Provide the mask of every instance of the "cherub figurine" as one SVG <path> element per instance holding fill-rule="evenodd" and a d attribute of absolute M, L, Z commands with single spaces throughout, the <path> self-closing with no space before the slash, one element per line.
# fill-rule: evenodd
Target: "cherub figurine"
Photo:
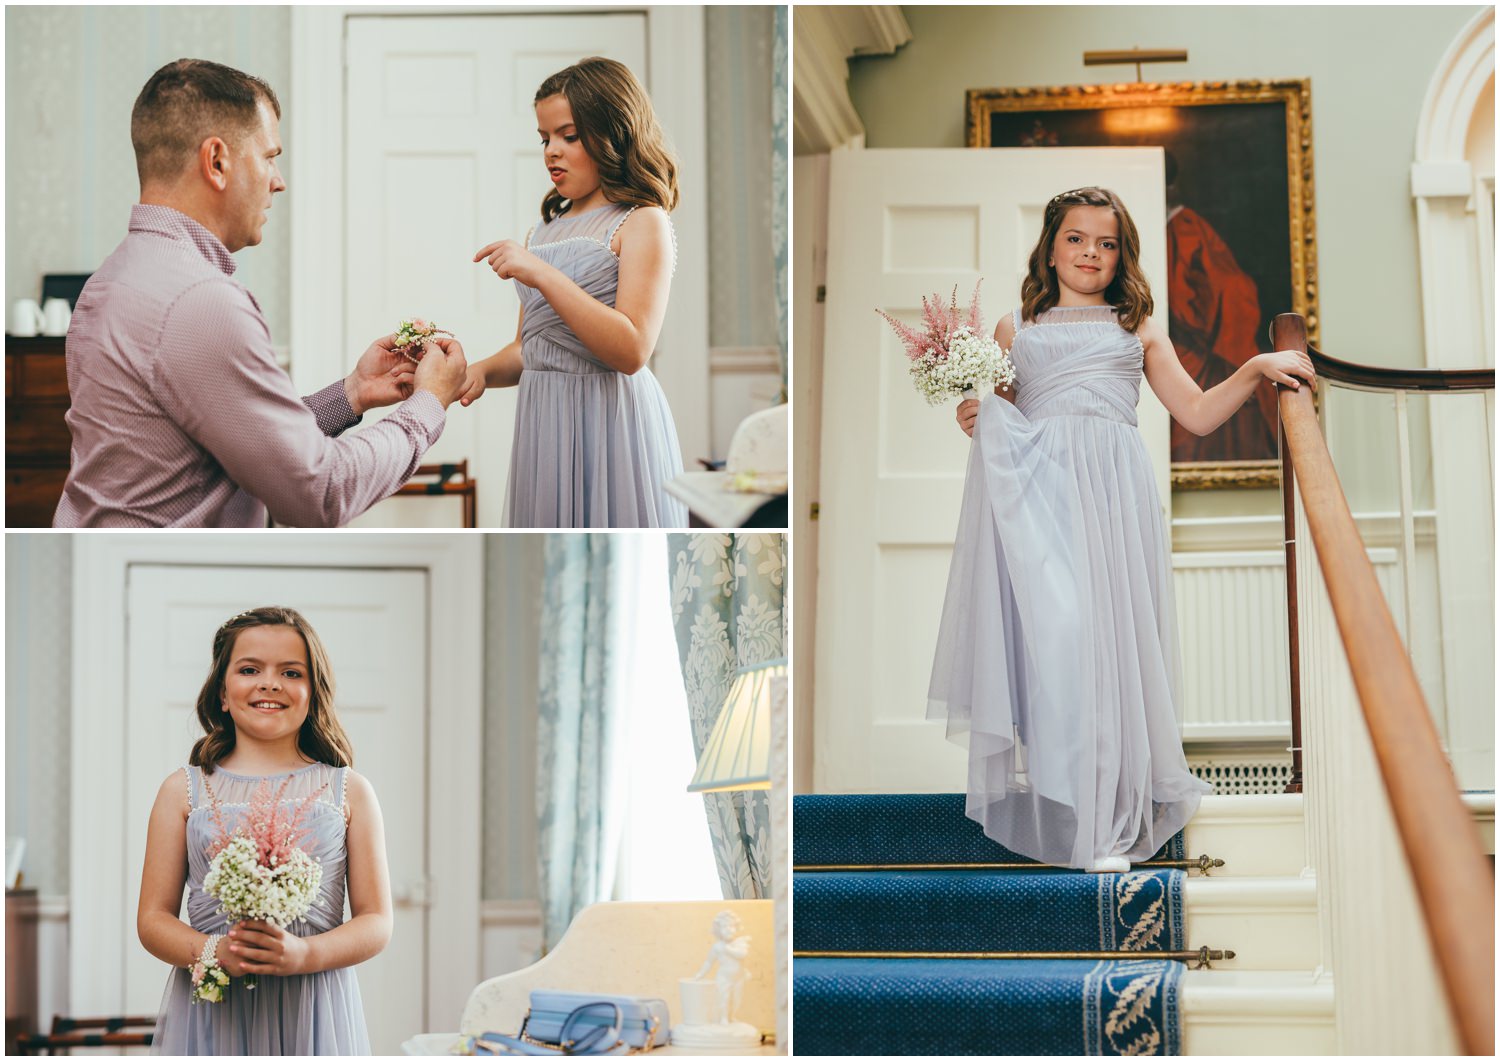
<path fill-rule="evenodd" d="M 724 911 L 714 918 L 713 933 L 716 938 L 702 967 L 693 979 L 701 981 L 706 980 L 709 972 L 717 961 L 718 967 L 716 982 L 718 995 L 715 1019 L 720 1024 L 733 1024 L 735 1012 L 738 1008 L 743 984 L 752 975 L 743 965 L 749 954 L 751 937 L 738 935 L 742 924 L 732 911 Z"/>

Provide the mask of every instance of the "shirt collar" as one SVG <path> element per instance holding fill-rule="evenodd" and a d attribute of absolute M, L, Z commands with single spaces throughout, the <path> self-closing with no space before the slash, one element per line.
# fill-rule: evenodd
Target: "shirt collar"
<path fill-rule="evenodd" d="M 137 203 L 132 206 L 129 228 L 130 232 L 151 232 L 191 244 L 207 260 L 227 275 L 233 276 L 238 264 L 223 243 L 202 224 L 178 210 L 162 205 Z"/>

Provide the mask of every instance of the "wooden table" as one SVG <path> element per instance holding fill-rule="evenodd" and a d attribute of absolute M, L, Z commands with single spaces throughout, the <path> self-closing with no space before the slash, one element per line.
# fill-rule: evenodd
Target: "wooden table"
<path fill-rule="evenodd" d="M 71 437 L 64 418 L 70 404 L 64 361 L 64 337 L 18 337 L 7 335 L 5 344 L 6 364 L 6 495 L 5 523 L 7 527 L 50 527 L 70 466 Z"/>

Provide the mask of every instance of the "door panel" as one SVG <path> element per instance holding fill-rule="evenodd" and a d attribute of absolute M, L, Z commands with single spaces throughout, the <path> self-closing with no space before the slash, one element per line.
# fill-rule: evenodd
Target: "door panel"
<path fill-rule="evenodd" d="M 140 946 L 135 931 L 140 862 L 153 798 L 164 776 L 186 763 L 191 744 L 203 734 L 194 714 L 195 699 L 209 668 L 209 645 L 218 626 L 230 615 L 268 603 L 284 603 L 299 610 L 317 630 L 336 669 L 338 713 L 356 753 L 355 768 L 370 781 L 381 803 L 395 908 L 392 938 L 382 954 L 356 968 L 374 1053 L 399 1053 L 402 1041 L 444 1015 L 429 1013 L 426 984 L 427 912 L 421 903 L 428 871 L 426 750 L 427 582 L 426 572 L 356 569 L 179 566 L 142 564 L 131 567 L 128 581 L 126 815 L 129 894 L 123 897 L 121 931 L 126 935 L 124 979 L 128 1013 L 155 1013 L 160 1003 L 166 968 Z"/>
<path fill-rule="evenodd" d="M 615 14 L 438 16 L 428 17 L 360 15 L 347 18 L 348 90 L 346 188 L 346 304 L 342 309 L 353 358 L 369 341 L 394 329 L 401 317 L 426 316 L 457 334 L 471 363 L 489 356 L 515 338 L 519 305 L 512 282 L 501 282 L 487 266 L 470 262 L 477 248 L 504 237 L 520 240 L 540 221 L 539 206 L 548 187 L 531 103 L 537 86 L 549 75 L 591 54 L 618 59 L 647 83 L 645 13 Z M 500 526 L 514 428 L 516 391 L 490 390 L 472 407 L 453 406 L 443 436 L 425 458 L 429 463 L 467 459 L 478 482 L 478 525 Z M 458 508 L 414 499 L 388 499 L 354 522 L 355 526 L 453 525 Z"/>
<path fill-rule="evenodd" d="M 913 389 L 901 346 L 875 308 L 911 322 L 919 319 L 921 295 L 956 293 L 962 305 L 980 278 L 985 329 L 1018 306 L 1020 287 L 1046 202 L 1061 190 L 1092 184 L 1110 185 L 1130 206 L 1143 240 L 1143 267 L 1155 283 L 1156 317 L 1166 321 L 1164 192 L 1160 149 L 853 150 L 832 155 L 822 425 L 816 690 L 816 788 L 820 791 L 953 791 L 965 784 L 965 752 L 944 739 L 942 723 L 925 721 L 926 692 L 970 443 L 953 421 L 956 402 L 932 408 Z M 1170 504 L 1167 414 L 1143 381 L 1139 417 L 1164 502 Z"/>

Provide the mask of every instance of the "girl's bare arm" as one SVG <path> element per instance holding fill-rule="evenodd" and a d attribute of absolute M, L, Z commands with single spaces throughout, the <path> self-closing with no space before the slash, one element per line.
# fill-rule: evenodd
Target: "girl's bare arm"
<path fill-rule="evenodd" d="M 187 968 L 198 960 L 207 936 L 182 921 L 179 915 L 188 872 L 186 840 L 186 824 L 189 807 L 188 780 L 179 769 L 168 776 L 159 789 L 150 817 L 138 909 L 138 937 L 148 952 L 170 965 Z"/>
<path fill-rule="evenodd" d="M 1202 390 L 1183 367 L 1164 329 L 1148 318 L 1138 330 L 1144 351 L 1146 380 L 1173 418 L 1187 430 L 1200 436 L 1209 434 L 1233 415 L 1266 379 L 1296 388 L 1301 385 L 1299 377 L 1311 384 L 1316 378 L 1312 363 L 1305 353 L 1287 350 L 1259 354 L 1241 365 L 1232 376 L 1206 391 Z"/>
<path fill-rule="evenodd" d="M 459 397 L 460 404 L 466 407 L 479 398 L 490 387 L 508 387 L 518 385 L 523 371 L 522 336 L 524 317 L 524 307 L 519 311 L 516 338 L 490 357 L 469 365 L 465 386 Z"/>
<path fill-rule="evenodd" d="M 377 798 L 368 780 L 350 770 L 346 796 L 350 813 L 347 841 L 347 880 L 351 919 L 338 927 L 307 939 L 312 953 L 309 972 L 356 965 L 378 955 L 388 943 L 392 932 L 393 914 L 382 817 Z"/>
<path fill-rule="evenodd" d="M 670 222 L 666 213 L 655 206 L 636 209 L 618 231 L 619 279 L 614 308 L 606 305 L 587 293 L 562 272 L 549 266 L 540 271 L 536 285 L 557 313 L 589 351 L 614 370 L 632 375 L 646 365 L 656 346 L 667 308 L 673 260 Z"/>

